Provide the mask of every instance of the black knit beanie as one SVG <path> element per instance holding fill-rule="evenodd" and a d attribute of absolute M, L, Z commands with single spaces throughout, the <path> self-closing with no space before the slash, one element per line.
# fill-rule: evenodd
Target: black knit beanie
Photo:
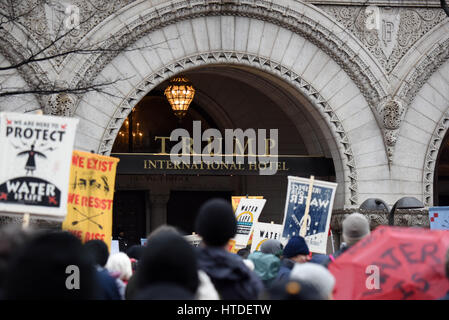
<path fill-rule="evenodd" d="M 144 248 L 136 271 L 137 281 L 137 290 L 140 291 L 149 286 L 162 283 L 171 283 L 182 287 L 195 294 L 199 284 L 197 263 L 196 256 L 194 249 L 182 236 L 171 232 L 164 232 L 152 237 Z"/>
<path fill-rule="evenodd" d="M 222 199 L 210 199 L 200 207 L 196 222 L 196 230 L 199 235 L 202 236 L 204 242 L 210 246 L 224 246 L 236 234 L 237 226 L 236 219 L 230 203 Z"/>

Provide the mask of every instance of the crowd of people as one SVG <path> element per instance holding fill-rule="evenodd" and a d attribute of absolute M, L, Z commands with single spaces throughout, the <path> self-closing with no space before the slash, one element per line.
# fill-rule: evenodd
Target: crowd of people
<path fill-rule="evenodd" d="M 340 255 L 370 233 L 369 223 L 364 215 L 356 213 L 346 216 L 342 226 L 344 245 L 332 255 L 319 255 L 311 254 L 304 238 L 297 236 L 291 237 L 285 247 L 277 240 L 272 239 L 264 242 L 258 251 L 250 252 L 246 247 L 235 254 L 226 250 L 229 241 L 236 234 L 237 224 L 231 204 L 221 199 L 213 199 L 206 202 L 199 210 L 195 224 L 196 231 L 202 238 L 202 243 L 197 247 L 192 246 L 175 227 L 166 225 L 158 228 L 149 235 L 146 246 L 132 245 L 123 252 L 110 254 L 106 244 L 99 240 L 91 240 L 83 244 L 73 234 L 63 231 L 26 230 L 13 226 L 4 226 L 0 231 L 0 300 L 33 299 L 129 300 L 331 300 L 336 280 L 327 267 L 339 259 Z M 449 274 L 449 265 L 446 260 L 446 270 Z"/>

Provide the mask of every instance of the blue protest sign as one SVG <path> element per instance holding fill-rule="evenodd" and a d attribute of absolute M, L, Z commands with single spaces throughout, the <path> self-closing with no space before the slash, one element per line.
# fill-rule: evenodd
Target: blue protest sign
<path fill-rule="evenodd" d="M 312 193 L 306 224 L 307 222 L 307 226 L 305 238 L 311 252 L 320 253 L 326 253 L 327 241 L 332 210 L 337 184 L 325 181 L 313 180 Z M 296 235 L 300 235 L 300 230 L 303 223 L 310 181 L 309 179 L 288 176 L 288 185 L 284 216 L 283 230 L 282 237 L 287 239 Z"/>
<path fill-rule="evenodd" d="M 447 206 L 443 206 L 441 207 L 431 207 L 430 206 L 429 211 L 430 229 L 437 230 L 449 230 L 449 207 Z"/>

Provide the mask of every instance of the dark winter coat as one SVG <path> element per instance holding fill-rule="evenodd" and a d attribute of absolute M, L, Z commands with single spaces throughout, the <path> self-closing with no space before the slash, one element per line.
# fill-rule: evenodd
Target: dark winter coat
<path fill-rule="evenodd" d="M 289 259 L 285 258 L 284 257 L 281 261 L 281 264 L 278 275 L 277 276 L 275 281 L 283 281 L 289 279 L 290 273 L 293 268 L 295 264 L 295 262 Z"/>
<path fill-rule="evenodd" d="M 116 279 L 109 275 L 109 273 L 106 269 L 97 267 L 97 277 L 99 284 L 101 293 L 100 294 L 100 299 L 103 300 L 121 300 L 121 296 L 117 284 Z"/>
<path fill-rule="evenodd" d="M 343 247 L 327 257 L 321 264 L 327 268 L 328 268 L 328 266 L 332 261 L 336 259 L 343 253 L 350 248 L 348 247 L 350 246 L 343 246 Z"/>
<path fill-rule="evenodd" d="M 198 264 L 198 268 L 207 273 L 219 294 L 221 299 L 226 300 L 253 300 L 258 299 L 260 294 L 264 287 L 262 282 L 244 263 L 241 257 L 235 254 L 230 253 L 222 248 L 214 247 L 206 247 L 197 249 Z"/>

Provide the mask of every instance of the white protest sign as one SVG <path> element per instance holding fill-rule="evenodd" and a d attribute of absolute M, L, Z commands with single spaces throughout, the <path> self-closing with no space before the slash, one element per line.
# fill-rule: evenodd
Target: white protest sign
<path fill-rule="evenodd" d="M 273 239 L 281 241 L 282 232 L 283 230 L 283 226 L 278 224 L 274 224 L 268 223 L 256 222 L 254 229 L 253 236 L 251 248 L 251 252 L 260 251 L 260 247 L 265 240 Z"/>
<path fill-rule="evenodd" d="M 111 255 L 117 253 L 119 253 L 120 252 L 119 247 L 119 241 L 117 240 L 111 240 L 110 256 Z"/>
<path fill-rule="evenodd" d="M 239 204 L 235 212 L 237 223 L 237 230 L 236 234 L 234 238 L 236 242 L 236 247 L 243 246 L 245 248 L 248 242 L 255 223 L 257 222 L 259 217 L 266 202 L 266 199 L 249 199 L 245 198 L 240 200 Z"/>
<path fill-rule="evenodd" d="M 288 176 L 288 185 L 285 208 L 282 237 L 288 239 L 293 236 L 300 235 L 301 227 L 305 225 L 304 231 L 305 239 L 311 252 L 326 254 L 328 236 L 333 204 L 337 186 L 337 184 L 329 182 Z M 312 191 L 309 199 L 309 186 L 312 185 Z"/>
<path fill-rule="evenodd" d="M 198 247 L 202 240 L 202 237 L 196 234 L 191 234 L 193 235 L 187 235 L 183 237 L 193 246 L 196 247 Z"/>
<path fill-rule="evenodd" d="M 72 153 L 78 119 L 17 113 L 0 113 L 0 211 L 8 213 L 28 213 L 53 218 L 63 219 L 67 212 L 67 197 Z"/>

